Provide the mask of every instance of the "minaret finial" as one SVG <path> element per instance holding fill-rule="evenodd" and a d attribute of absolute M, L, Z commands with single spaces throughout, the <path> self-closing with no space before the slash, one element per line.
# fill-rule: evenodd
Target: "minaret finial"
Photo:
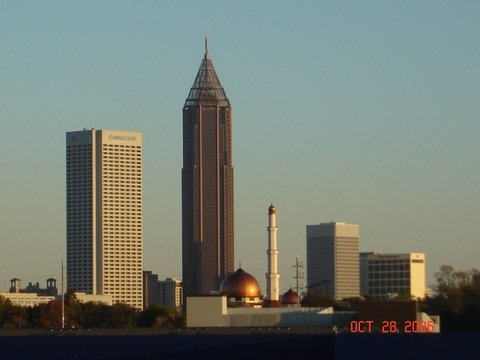
<path fill-rule="evenodd" d="M 209 38 L 205 37 L 205 58 L 208 58 L 208 39 Z"/>

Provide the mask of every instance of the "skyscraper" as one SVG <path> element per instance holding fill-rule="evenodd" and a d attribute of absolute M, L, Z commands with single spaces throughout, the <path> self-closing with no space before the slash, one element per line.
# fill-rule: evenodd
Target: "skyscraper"
<path fill-rule="evenodd" d="M 218 78 L 208 53 L 207 44 L 205 39 L 205 54 L 194 82 L 183 107 L 183 158 L 182 181 L 182 262 L 184 295 L 205 294 L 219 290 L 220 283 L 227 274 L 233 272 L 234 250 L 233 183 L 231 120 L 231 110 L 230 103 Z"/>
<path fill-rule="evenodd" d="M 339 222 L 333 222 L 314 225 L 307 225 L 307 274 L 308 288 L 312 291 L 322 293 L 333 299 L 341 299 L 349 297 L 356 297 L 360 295 L 359 238 L 359 225 Z"/>
<path fill-rule="evenodd" d="M 111 295 L 114 303 L 122 302 L 142 310 L 142 147 L 142 133 L 116 130 L 85 130 L 66 133 L 66 197 L 67 219 L 67 288 L 91 294 Z"/>

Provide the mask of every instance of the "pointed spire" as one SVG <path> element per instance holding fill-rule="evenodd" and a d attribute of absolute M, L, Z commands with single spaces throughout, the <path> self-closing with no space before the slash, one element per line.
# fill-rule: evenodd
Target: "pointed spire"
<path fill-rule="evenodd" d="M 205 54 L 203 58 L 194 83 L 191 88 L 185 103 L 184 106 L 192 106 L 200 104 L 218 104 L 224 106 L 230 106 L 229 101 L 214 69 L 213 64 L 208 53 L 208 40 L 205 36 Z"/>
<path fill-rule="evenodd" d="M 205 53 L 204 58 L 207 59 L 208 59 L 208 39 L 209 38 L 205 37 Z"/>

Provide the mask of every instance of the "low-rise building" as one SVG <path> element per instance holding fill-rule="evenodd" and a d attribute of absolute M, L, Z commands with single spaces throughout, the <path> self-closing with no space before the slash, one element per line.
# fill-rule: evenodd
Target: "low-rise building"
<path fill-rule="evenodd" d="M 399 296 L 404 296 L 418 298 L 424 298 L 426 293 L 425 278 L 425 254 L 416 252 L 391 254 L 375 252 L 364 252 L 360 254 L 360 261 L 361 295 L 379 299 L 393 299 Z"/>
<path fill-rule="evenodd" d="M 31 307 L 42 304 L 50 302 L 55 300 L 55 296 L 42 296 L 35 293 L 21 293 L 3 292 L 5 293 L 0 293 L 0 297 L 2 297 L 10 300 L 13 305 L 25 307 Z"/>
<path fill-rule="evenodd" d="M 102 303 L 108 305 L 113 305 L 113 299 L 112 295 L 108 295 L 104 294 L 103 295 L 95 294 L 89 294 L 82 292 L 74 292 L 75 296 L 78 301 L 82 303 L 92 302 L 97 303 Z"/>

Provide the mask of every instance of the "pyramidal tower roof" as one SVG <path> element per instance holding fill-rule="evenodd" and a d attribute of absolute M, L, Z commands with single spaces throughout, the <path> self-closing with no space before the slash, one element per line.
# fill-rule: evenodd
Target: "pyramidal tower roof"
<path fill-rule="evenodd" d="M 216 73 L 211 60 L 208 54 L 207 38 L 205 38 L 205 54 L 194 82 L 191 88 L 185 103 L 185 106 L 191 106 L 201 104 L 210 104 L 229 105 L 229 101 Z"/>

